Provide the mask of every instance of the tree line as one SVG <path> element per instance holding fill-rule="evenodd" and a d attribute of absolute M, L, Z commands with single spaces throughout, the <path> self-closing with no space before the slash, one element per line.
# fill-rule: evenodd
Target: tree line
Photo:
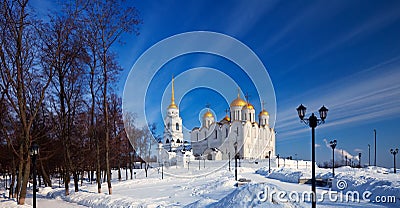
<path fill-rule="evenodd" d="M 34 142 L 40 146 L 40 153 L 37 160 L 37 169 L 46 186 L 52 186 L 51 175 L 62 174 L 65 188 L 65 195 L 69 194 L 69 185 L 72 177 L 75 191 L 79 191 L 78 187 L 79 179 L 87 171 L 90 180 L 96 179 L 99 194 L 101 192 L 102 178 L 107 180 L 108 193 L 112 195 L 111 168 L 123 168 L 129 163 L 130 155 L 133 149 L 127 137 L 127 132 L 134 138 L 147 138 L 151 132 L 143 128 L 134 127 L 134 114 L 122 116 L 121 99 L 115 92 L 115 85 L 121 68 L 117 60 L 117 56 L 113 48 L 121 39 L 122 35 L 128 33 L 139 34 L 139 26 L 142 22 L 137 9 L 127 5 L 122 0 L 75 0 L 59 5 L 59 10 L 53 11 L 45 16 L 39 14 L 31 7 L 28 0 L 2 0 L 0 8 L 0 127 L 0 170 L 11 174 L 10 196 L 17 199 L 18 204 L 24 204 L 32 165 L 29 149 Z"/>

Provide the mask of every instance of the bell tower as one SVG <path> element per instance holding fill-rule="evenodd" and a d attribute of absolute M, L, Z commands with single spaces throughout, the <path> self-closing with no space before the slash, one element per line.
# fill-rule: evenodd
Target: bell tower
<path fill-rule="evenodd" d="M 164 148 L 168 151 L 175 151 L 177 147 L 183 145 L 183 140 L 182 121 L 181 117 L 179 115 L 179 109 L 177 105 L 175 104 L 174 91 L 174 78 L 172 77 L 171 101 L 170 105 L 167 108 L 166 117 L 165 115 L 164 124 L 164 140 L 163 138 Z"/>

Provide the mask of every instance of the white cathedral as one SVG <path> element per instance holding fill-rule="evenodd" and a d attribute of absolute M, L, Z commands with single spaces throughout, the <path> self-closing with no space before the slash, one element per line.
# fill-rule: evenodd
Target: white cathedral
<path fill-rule="evenodd" d="M 226 160 L 234 157 L 236 150 L 240 159 L 262 159 L 275 156 L 275 130 L 269 126 L 269 113 L 263 108 L 258 115 L 258 123 L 256 120 L 256 113 L 253 105 L 246 101 L 240 98 L 239 92 L 237 98 L 230 103 L 230 116 L 226 115 L 223 119 L 218 122 L 212 112 L 208 109 L 206 113 L 202 116 L 202 126 L 193 128 L 190 134 L 190 144 L 186 141 L 184 141 L 182 129 L 182 119 L 179 115 L 179 109 L 174 100 L 174 79 L 172 79 L 172 91 L 171 102 L 167 109 L 167 112 L 164 121 L 165 126 L 164 131 L 163 142 L 159 144 L 159 149 L 163 148 L 167 158 L 177 161 L 177 156 L 187 157 L 192 158 L 214 160 Z"/>

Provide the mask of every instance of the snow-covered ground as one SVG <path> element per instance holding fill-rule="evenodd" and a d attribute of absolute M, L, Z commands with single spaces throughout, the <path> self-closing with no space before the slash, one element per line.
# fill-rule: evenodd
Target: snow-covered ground
<path fill-rule="evenodd" d="M 298 180 L 310 178 L 310 168 L 272 168 L 272 172 L 268 173 L 268 161 L 261 161 L 257 164 L 249 161 L 242 161 L 241 166 L 238 170 L 238 178 L 251 179 L 250 183 L 237 187 L 234 178 L 234 167 L 229 172 L 228 163 L 219 161 L 206 161 L 205 168 L 202 160 L 199 165 L 196 161 L 188 167 L 164 167 L 164 179 L 161 179 L 161 170 L 157 168 L 149 169 L 147 179 L 143 170 L 135 168 L 136 178 L 125 180 L 125 171 L 122 172 L 123 180 L 119 181 L 115 178 L 118 174 L 113 171 L 113 195 L 107 195 L 107 183 L 102 184 L 102 194 L 97 194 L 97 184 L 84 183 L 78 192 L 71 191 L 70 196 L 64 196 L 64 187 L 58 188 L 58 182 L 55 181 L 54 187 L 40 188 L 37 201 L 38 207 L 310 207 L 308 200 L 302 201 L 295 197 L 310 191 L 310 185 L 298 184 Z M 377 167 L 357 169 L 345 167 L 335 169 L 336 176 L 332 188 L 326 187 L 317 187 L 317 199 L 325 199 L 317 202 L 318 207 L 400 207 L 400 174 L 393 174 L 391 170 Z M 27 204 L 23 206 L 17 206 L 15 201 L 5 198 L 4 189 L 0 189 L 0 207 L 31 207 L 32 201 L 31 188 L 28 192 Z M 358 202 L 345 201 L 347 191 L 359 192 L 360 196 L 367 191 L 371 192 L 368 198 L 371 202 L 362 199 Z M 317 169 L 317 178 L 327 179 L 332 176 L 331 169 Z M 387 198 L 394 195 L 396 203 L 374 203 L 375 199 L 383 196 Z M 322 194 L 329 191 L 336 192 L 337 200 L 331 200 L 328 194 Z M 279 192 L 286 193 L 285 197 L 280 197 Z M 343 190 L 343 185 L 347 185 Z"/>

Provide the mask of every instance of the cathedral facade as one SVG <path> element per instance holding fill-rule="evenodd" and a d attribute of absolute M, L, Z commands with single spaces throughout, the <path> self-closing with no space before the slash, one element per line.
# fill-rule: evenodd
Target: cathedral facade
<path fill-rule="evenodd" d="M 205 157 L 211 160 L 224 160 L 234 157 L 235 152 L 237 152 L 239 158 L 246 159 L 261 159 L 275 156 L 275 130 L 269 126 L 269 113 L 263 108 L 258 115 L 258 120 L 256 120 L 256 113 L 253 105 L 242 99 L 241 100 L 239 92 L 237 98 L 230 103 L 230 116 L 226 115 L 222 120 L 218 121 L 216 120 L 214 115 L 208 110 L 203 116 L 202 127 L 195 127 L 191 132 L 191 144 L 193 153 L 195 157 Z"/>
<path fill-rule="evenodd" d="M 167 158 L 172 159 L 180 154 L 200 159 L 217 160 L 226 160 L 233 157 L 236 151 L 239 158 L 246 159 L 262 159 L 270 157 L 272 158 L 275 154 L 275 130 L 269 126 L 269 113 L 263 108 L 259 114 L 257 121 L 255 107 L 248 102 L 240 98 L 239 92 L 237 98 L 230 103 L 230 116 L 226 115 L 222 120 L 217 121 L 214 114 L 209 109 L 202 117 L 202 123 L 201 127 L 194 127 L 190 133 L 190 145 L 184 140 L 182 130 L 182 119 L 179 115 L 179 109 L 174 100 L 174 80 L 172 80 L 172 90 L 171 103 L 168 107 L 164 121 L 165 126 L 163 140 L 162 147 L 168 154 Z"/>

